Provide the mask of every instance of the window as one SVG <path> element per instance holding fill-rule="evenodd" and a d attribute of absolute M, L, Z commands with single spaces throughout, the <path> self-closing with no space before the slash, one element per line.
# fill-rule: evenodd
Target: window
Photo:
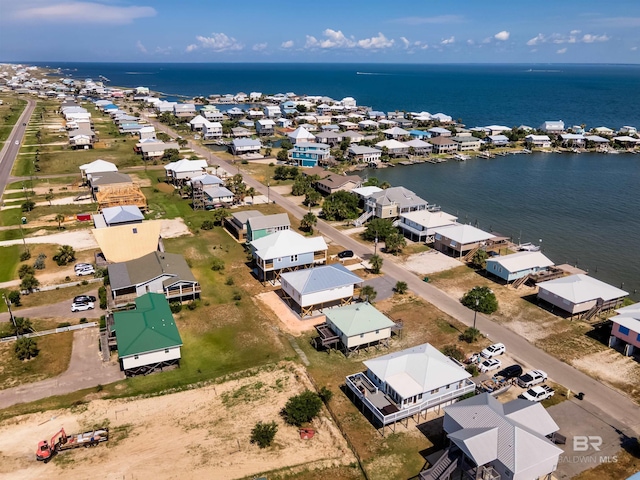
<path fill-rule="evenodd" d="M 133 234 L 137 234 L 138 233 L 137 228 L 133 228 L 133 230 L 132 228 Z"/>
<path fill-rule="evenodd" d="M 298 260 L 298 256 L 296 253 L 295 255 L 291 255 L 290 260 L 292 262 L 297 262 Z"/>
<path fill-rule="evenodd" d="M 637 336 L 637 341 L 640 342 L 640 333 L 638 333 Z"/>
<path fill-rule="evenodd" d="M 432 395 L 438 393 L 439 389 L 438 387 L 437 389 L 435 389 L 430 392 Z"/>
<path fill-rule="evenodd" d="M 621 325 L 620 325 L 618 329 L 619 333 L 623 334 L 624 335 L 629 335 L 630 331 L 629 328 L 625 327 Z"/>
<path fill-rule="evenodd" d="M 417 397 L 419 401 L 420 400 L 423 398 L 423 393 L 420 393 L 420 395 L 419 393 Z"/>
<path fill-rule="evenodd" d="M 165 349 L 165 353 L 169 353 L 169 349 L 167 349 L 169 348 Z"/>
<path fill-rule="evenodd" d="M 376 335 L 379 334 L 379 330 L 376 330 L 375 333 Z"/>
<path fill-rule="evenodd" d="M 136 360 L 139 359 L 139 355 L 134 355 L 134 359 Z"/>

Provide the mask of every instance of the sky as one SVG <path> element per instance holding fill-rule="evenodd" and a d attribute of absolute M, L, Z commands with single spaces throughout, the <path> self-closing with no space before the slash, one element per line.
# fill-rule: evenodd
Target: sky
<path fill-rule="evenodd" d="M 235 62 L 426 63 L 640 63 L 640 0 L 597 1 L 593 0 L 538 0 L 534 2 L 515 0 L 385 0 L 256 1 L 186 0 L 0 0 L 0 61 L 9 62 Z"/>

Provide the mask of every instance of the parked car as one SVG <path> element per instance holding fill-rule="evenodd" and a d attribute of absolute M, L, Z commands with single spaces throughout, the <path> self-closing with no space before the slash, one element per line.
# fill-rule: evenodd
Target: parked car
<path fill-rule="evenodd" d="M 95 274 L 95 270 L 94 267 L 90 266 L 85 268 L 76 270 L 75 272 L 77 276 L 82 276 L 91 275 Z"/>
<path fill-rule="evenodd" d="M 74 296 L 73 303 L 88 303 L 97 301 L 95 296 L 81 295 L 80 295 L 75 297 Z"/>
<path fill-rule="evenodd" d="M 88 263 L 77 263 L 79 264 L 75 264 L 74 269 L 76 271 L 83 269 L 89 268 L 89 267 L 93 268 L 93 265 Z"/>
<path fill-rule="evenodd" d="M 538 370 L 532 370 L 523 375 L 519 377 L 517 382 L 520 387 L 525 388 L 529 388 L 533 386 L 543 382 L 547 379 L 547 375 L 544 371 Z"/>
<path fill-rule="evenodd" d="M 479 367 L 480 372 L 484 372 L 483 373 L 487 372 L 501 368 L 501 361 L 498 359 L 488 359 L 481 363 Z"/>
<path fill-rule="evenodd" d="M 506 349 L 505 345 L 501 343 L 498 343 L 491 345 L 481 351 L 482 357 L 487 358 L 493 358 L 494 356 L 501 355 L 505 353 Z"/>
<path fill-rule="evenodd" d="M 354 257 L 354 252 L 350 250 L 344 250 L 346 251 L 342 251 L 337 254 L 338 258 L 342 258 L 340 259 L 346 258 L 350 258 Z"/>
<path fill-rule="evenodd" d="M 71 311 L 73 312 L 84 311 L 94 309 L 94 303 L 92 302 L 88 302 L 84 303 L 74 302 L 71 307 Z"/>
<path fill-rule="evenodd" d="M 15 142 L 15 145 L 19 145 L 19 141 L 17 139 Z"/>
<path fill-rule="evenodd" d="M 510 379 L 518 377 L 522 374 L 523 370 L 521 366 L 517 364 L 513 364 L 499 371 L 496 375 L 505 379 Z"/>
<path fill-rule="evenodd" d="M 546 385 L 542 385 L 533 387 L 528 390 L 520 395 L 519 394 L 519 398 L 525 399 L 534 402 L 539 402 L 548 398 L 552 397 L 554 394 L 554 390 L 550 387 Z"/>

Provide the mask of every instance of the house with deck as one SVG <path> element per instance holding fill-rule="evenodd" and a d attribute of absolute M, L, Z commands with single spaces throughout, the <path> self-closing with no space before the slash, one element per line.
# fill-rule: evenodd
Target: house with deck
<path fill-rule="evenodd" d="M 109 328 L 111 332 L 115 335 L 120 366 L 127 376 L 137 375 L 141 374 L 145 375 L 155 371 L 161 371 L 168 367 L 179 366 L 181 355 L 182 340 L 167 301 L 162 295 L 154 293 L 148 293 L 135 299 L 135 309 L 117 312 L 113 312 L 113 321 Z"/>
<path fill-rule="evenodd" d="M 352 302 L 354 293 L 354 286 L 361 283 L 362 279 L 347 269 L 340 263 L 281 273 L 280 280 L 283 297 L 302 317 L 312 315 L 314 311 L 320 310 L 338 305 L 347 305 Z"/>
<path fill-rule="evenodd" d="M 144 220 L 144 216 L 138 207 L 134 205 L 110 207 L 102 209 L 101 214 L 106 227 L 121 225 L 139 224 Z"/>
<path fill-rule="evenodd" d="M 340 175 L 332 173 L 315 182 L 315 188 L 323 194 L 327 195 L 339 191 L 350 191 L 361 186 L 362 180 L 358 175 Z"/>
<path fill-rule="evenodd" d="M 327 309 L 325 313 L 326 322 L 315 327 L 319 335 L 314 341 L 316 347 L 333 348 L 343 351 L 347 356 L 357 353 L 361 350 L 367 350 L 372 346 L 376 348 L 387 347 L 393 331 L 397 331 L 400 327 L 370 304 L 366 303 L 358 303 Z"/>
<path fill-rule="evenodd" d="M 419 480 L 436 480 L 454 478 L 504 480 L 550 480 L 557 468 L 561 456 L 565 452 L 548 439 L 560 428 L 541 404 L 522 399 L 515 399 L 503 404 L 488 393 L 483 393 L 456 403 L 445 408 L 443 427 L 448 439 L 448 446 L 440 458 L 426 470 L 419 474 Z"/>
<path fill-rule="evenodd" d="M 281 231 L 290 229 L 290 221 L 287 213 L 282 213 L 281 214 L 263 215 L 252 215 L 246 218 L 246 233 L 247 241 L 250 242 Z"/>
<path fill-rule="evenodd" d="M 440 127 L 433 127 L 428 130 L 428 133 L 432 135 L 431 136 L 432 138 L 439 137 L 451 137 L 452 135 L 452 131 L 448 129 Z"/>
<path fill-rule="evenodd" d="M 279 281 L 282 273 L 289 271 L 294 271 L 319 265 L 325 264 L 327 259 L 327 246 L 323 237 L 305 237 L 291 230 L 285 229 L 250 242 L 249 246 L 257 268 L 257 277 L 264 282 L 270 281 L 274 282 Z"/>
<path fill-rule="evenodd" d="M 471 376 L 460 363 L 446 356 L 430 344 L 427 343 L 408 349 L 392 353 L 363 362 L 367 370 L 346 377 L 346 392 L 375 426 L 383 428 L 405 418 L 419 416 L 433 410 L 453 403 L 460 397 L 475 390 L 475 383 L 470 380 Z"/>
<path fill-rule="evenodd" d="M 525 137 L 525 144 L 530 148 L 551 148 L 551 138 L 547 135 L 542 135 L 530 134 Z"/>
<path fill-rule="evenodd" d="M 243 242 L 247 239 L 247 223 L 250 218 L 264 216 L 261 212 L 254 210 L 246 210 L 244 211 L 236 212 L 229 217 L 225 217 L 224 222 L 225 227 L 238 241 Z"/>
<path fill-rule="evenodd" d="M 388 155 L 393 157 L 406 156 L 408 153 L 409 147 L 404 143 L 393 139 L 389 139 L 391 140 L 386 140 L 376 143 L 375 146 L 383 151 L 386 149 Z"/>
<path fill-rule="evenodd" d="M 550 267 L 554 266 L 554 263 L 542 253 L 538 251 L 524 251 L 506 255 L 487 259 L 485 271 L 509 283 L 536 273 L 545 271 Z"/>
<path fill-rule="evenodd" d="M 609 342 L 609 347 L 616 347 L 621 344 L 625 356 L 633 356 L 636 352 L 640 354 L 640 304 L 633 304 L 628 306 L 620 308 L 616 310 L 617 315 L 611 318 L 612 324 L 611 334 Z"/>
<path fill-rule="evenodd" d="M 81 165 L 79 168 L 81 172 L 83 178 L 87 178 L 88 175 L 93 174 L 108 172 L 117 172 L 118 170 L 117 166 L 110 162 L 100 159 L 94 161 L 86 164 Z"/>
<path fill-rule="evenodd" d="M 444 154 L 452 152 L 456 152 L 458 149 L 458 143 L 448 136 L 435 136 L 428 141 L 432 145 L 433 153 L 438 154 Z"/>
<path fill-rule="evenodd" d="M 563 121 L 560 120 L 556 121 L 545 121 L 538 129 L 548 134 L 553 134 L 555 135 L 563 133 L 565 129 L 565 125 Z"/>
<path fill-rule="evenodd" d="M 433 145 L 423 140 L 415 138 L 415 139 L 404 142 L 404 145 L 408 147 L 408 153 L 420 156 L 425 155 L 432 153 L 433 149 Z"/>
<path fill-rule="evenodd" d="M 192 131 L 201 131 L 206 121 L 207 123 L 207 119 L 201 115 L 197 115 L 188 122 Z"/>
<path fill-rule="evenodd" d="M 158 142 L 153 142 L 145 143 L 141 142 L 136 145 L 137 151 L 142 154 L 143 159 L 148 160 L 158 159 L 164 156 L 165 152 L 170 149 L 179 150 L 180 148 L 178 143 L 157 141 Z"/>
<path fill-rule="evenodd" d="M 538 300 L 548 303 L 554 308 L 558 308 L 572 316 L 582 314 L 581 319 L 588 320 L 603 311 L 611 310 L 620 307 L 628 293 L 618 288 L 584 274 L 576 274 L 538 283 L 539 290 L 537 296 Z"/>
<path fill-rule="evenodd" d="M 223 135 L 223 128 L 221 122 L 215 122 L 205 121 L 202 126 L 202 138 L 205 139 L 221 138 Z"/>
<path fill-rule="evenodd" d="M 457 224 L 453 225 L 440 227 L 434 229 L 434 248 L 439 251 L 460 258 L 470 256 L 487 242 L 495 237 L 494 235 L 477 228 L 470 225 L 465 225 Z"/>
<path fill-rule="evenodd" d="M 471 135 L 458 135 L 451 138 L 457 145 L 458 151 L 472 151 L 479 150 L 482 145 L 482 141 L 478 138 Z"/>
<path fill-rule="evenodd" d="M 288 152 L 290 160 L 301 167 L 314 167 L 330 158 L 330 145 L 325 144 L 305 142 L 301 142 L 294 145 L 292 149 Z"/>
<path fill-rule="evenodd" d="M 434 242 L 435 229 L 441 227 L 453 225 L 457 223 L 457 217 L 442 211 L 419 210 L 400 214 L 400 222 L 398 226 L 402 231 L 404 235 L 413 241 L 432 243 Z"/>
<path fill-rule="evenodd" d="M 193 275 L 187 263 L 182 255 L 164 252 L 155 251 L 146 255 L 129 261 L 111 264 L 107 266 L 110 280 L 109 295 L 111 306 L 117 308 L 127 305 L 146 293 L 161 293 L 170 301 L 193 300 L 199 298 L 201 289 L 199 284 Z"/>
<path fill-rule="evenodd" d="M 365 146 L 353 145 L 348 148 L 347 153 L 348 158 L 353 162 L 360 163 L 366 163 L 370 165 L 377 165 L 381 160 L 382 150 Z"/>
<path fill-rule="evenodd" d="M 171 162 L 164 166 L 167 180 L 172 183 L 177 184 L 181 184 L 195 177 L 198 177 L 205 173 L 208 165 L 206 160 L 194 160 L 182 159 L 182 160 Z"/>
<path fill-rule="evenodd" d="M 255 124 L 256 132 L 260 135 L 273 135 L 275 132 L 275 122 L 268 118 L 266 119 L 262 119 L 258 120 Z"/>
<path fill-rule="evenodd" d="M 246 138 L 235 138 L 231 145 L 231 150 L 234 155 L 240 155 L 250 153 L 259 153 L 262 145 L 260 141 L 256 139 Z"/>
<path fill-rule="evenodd" d="M 510 142 L 508 137 L 502 134 L 497 134 L 499 135 L 491 135 L 487 136 L 485 140 L 487 144 L 492 145 L 496 147 L 503 147 L 507 146 Z"/>
<path fill-rule="evenodd" d="M 394 219 L 405 213 L 416 211 L 427 210 L 429 206 L 428 202 L 404 187 L 400 186 L 398 187 L 391 187 L 372 194 L 365 199 L 365 213 L 370 213 L 369 217 L 374 216 L 378 218 L 389 218 Z"/>

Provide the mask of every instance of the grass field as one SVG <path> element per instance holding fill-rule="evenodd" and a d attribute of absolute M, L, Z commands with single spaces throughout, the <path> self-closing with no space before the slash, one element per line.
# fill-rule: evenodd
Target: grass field
<path fill-rule="evenodd" d="M 18 245 L 12 245 L 14 246 L 0 247 L 0 282 L 3 282 L 11 280 L 16 276 L 20 253 L 23 251 L 23 247 Z"/>
<path fill-rule="evenodd" d="M 0 95 L 0 99 L 4 101 L 0 107 L 0 142 L 5 142 L 8 138 L 15 124 L 27 105 L 26 101 L 13 95 Z"/>
<path fill-rule="evenodd" d="M 35 382 L 61 374 L 67 369 L 71 355 L 73 332 L 65 332 L 36 338 L 40 352 L 36 358 L 28 361 L 19 361 L 14 354 L 15 342 L 3 342 L 0 346 L 0 389 L 4 389 L 27 383 Z"/>

